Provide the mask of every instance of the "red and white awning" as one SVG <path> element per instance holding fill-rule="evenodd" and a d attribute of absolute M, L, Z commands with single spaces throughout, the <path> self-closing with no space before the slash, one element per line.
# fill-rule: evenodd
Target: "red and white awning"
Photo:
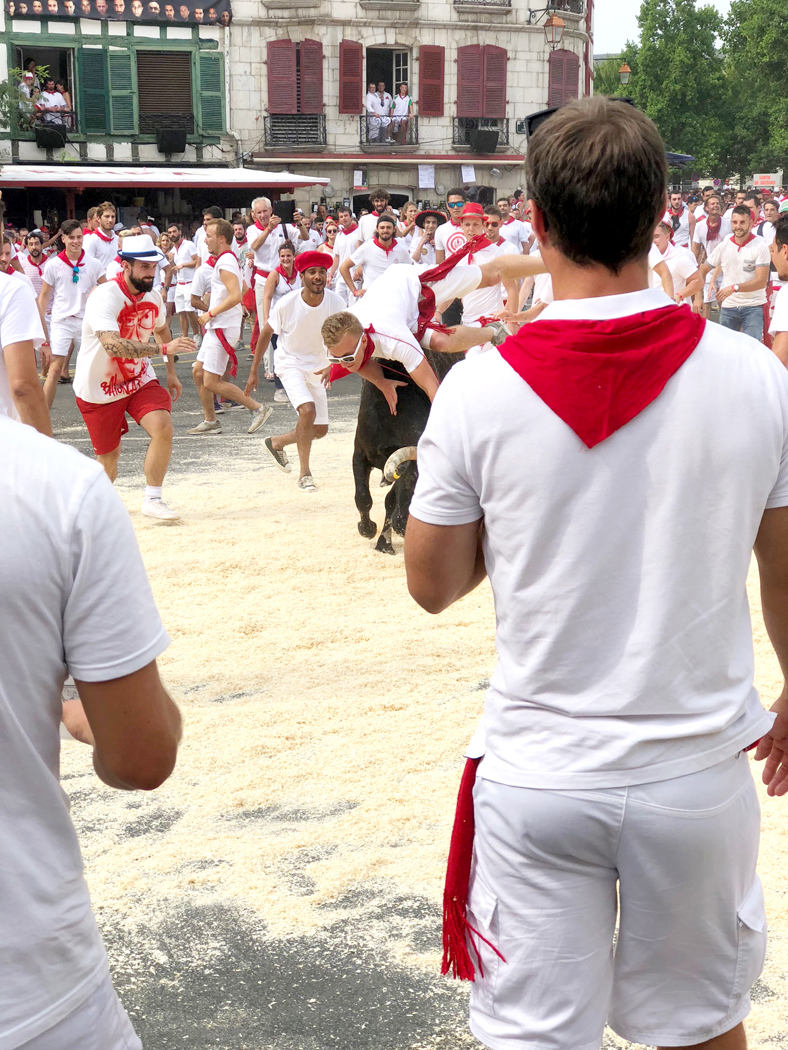
<path fill-rule="evenodd" d="M 87 187 L 120 188 L 169 188 L 190 189 L 226 188 L 275 189 L 284 192 L 293 192 L 295 188 L 329 184 L 330 179 L 309 175 L 299 175 L 286 171 L 273 172 L 248 168 L 172 167 L 116 166 L 70 166 L 58 165 L 0 165 L 0 188 L 52 188 L 71 189 L 78 193 Z"/>

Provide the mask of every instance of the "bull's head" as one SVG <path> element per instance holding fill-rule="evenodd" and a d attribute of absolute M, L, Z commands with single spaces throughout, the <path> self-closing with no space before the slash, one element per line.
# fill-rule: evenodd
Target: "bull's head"
<path fill-rule="evenodd" d="M 417 450 L 416 446 L 407 446 L 396 450 L 387 460 L 385 464 L 381 481 L 381 487 L 385 487 L 393 483 L 400 475 L 403 464 L 417 459 Z"/>

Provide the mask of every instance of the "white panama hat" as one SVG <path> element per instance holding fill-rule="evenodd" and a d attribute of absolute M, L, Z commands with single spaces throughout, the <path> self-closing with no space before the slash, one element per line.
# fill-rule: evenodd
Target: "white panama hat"
<path fill-rule="evenodd" d="M 120 244 L 118 253 L 121 259 L 132 261 L 159 262 L 165 259 L 165 255 L 155 246 L 151 237 L 145 234 L 125 237 Z"/>

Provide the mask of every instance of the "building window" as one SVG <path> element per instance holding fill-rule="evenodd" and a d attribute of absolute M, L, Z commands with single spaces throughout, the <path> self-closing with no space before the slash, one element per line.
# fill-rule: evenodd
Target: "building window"
<path fill-rule="evenodd" d="M 323 113 L 323 51 L 321 42 L 307 39 L 299 43 L 289 40 L 268 41 L 267 50 L 268 80 L 268 116 L 265 121 L 266 146 L 274 147 L 325 145 L 325 123 Z"/>
<path fill-rule="evenodd" d="M 385 48 L 367 48 L 366 57 L 366 84 L 373 83 L 377 86 L 381 82 L 385 83 L 386 91 L 393 96 L 397 91 L 401 83 L 407 83 L 410 88 L 410 55 L 408 51 Z"/>
<path fill-rule="evenodd" d="M 191 52 L 169 52 L 138 50 L 136 56 L 138 94 L 139 134 L 155 134 L 158 129 L 178 129 L 193 135 L 194 126 Z"/>
<path fill-rule="evenodd" d="M 419 115 L 423 117 L 430 116 L 442 117 L 444 113 L 445 50 L 442 46 L 432 45 L 422 45 L 419 50 Z"/>
<path fill-rule="evenodd" d="M 32 105 L 25 104 L 24 98 L 20 94 L 19 123 L 21 129 L 28 129 L 36 125 L 54 122 L 64 125 L 69 130 L 79 130 L 76 111 L 77 107 L 76 93 L 74 89 L 74 48 L 37 47 L 20 47 L 16 47 L 16 59 L 18 68 L 23 70 L 31 60 L 35 61 L 36 67 L 46 67 L 48 71 L 47 75 L 60 84 L 67 97 L 65 101 L 71 100 L 71 107 L 67 112 L 45 118 L 36 112 Z M 45 87 L 43 81 L 39 87 Z"/>
<path fill-rule="evenodd" d="M 507 75 L 508 54 L 506 49 L 493 45 L 469 45 L 457 49 L 458 76 L 457 116 L 461 118 L 506 118 Z"/>

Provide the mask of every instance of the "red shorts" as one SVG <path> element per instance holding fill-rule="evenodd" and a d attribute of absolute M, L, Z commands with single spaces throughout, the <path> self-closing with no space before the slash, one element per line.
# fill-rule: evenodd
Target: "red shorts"
<path fill-rule="evenodd" d="M 132 395 L 108 403 L 98 404 L 84 401 L 77 397 L 76 402 L 87 428 L 96 455 L 107 455 L 119 446 L 122 435 L 128 432 L 127 413 L 139 424 L 140 420 L 150 412 L 161 410 L 171 412 L 171 398 L 169 392 L 155 380 L 151 380 Z"/>

